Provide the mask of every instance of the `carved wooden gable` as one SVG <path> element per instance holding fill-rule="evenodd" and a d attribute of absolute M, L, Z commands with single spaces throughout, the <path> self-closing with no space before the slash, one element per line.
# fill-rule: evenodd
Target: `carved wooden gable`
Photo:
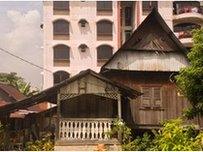
<path fill-rule="evenodd" d="M 115 86 L 96 77 L 90 74 L 88 74 L 83 77 L 81 77 L 70 83 L 65 86 L 64 86 L 60 89 L 60 93 L 65 94 L 86 94 L 96 93 L 94 94 L 101 93 L 110 93 L 114 92 L 114 93 L 118 91 L 118 88 Z"/>
<path fill-rule="evenodd" d="M 110 59 L 102 66 L 101 71 L 103 71 L 106 69 L 117 69 L 121 70 L 140 71 L 179 71 L 179 69 L 188 65 L 188 61 L 186 57 L 187 50 L 176 37 L 160 15 L 157 10 L 153 10 L 135 31 L 132 35 Z"/>
<path fill-rule="evenodd" d="M 167 44 L 167 43 L 163 37 L 159 37 L 159 36 L 153 33 L 151 33 L 147 35 L 145 39 L 143 39 L 138 43 L 131 47 L 134 49 L 141 50 L 149 50 L 164 51 L 173 51 L 173 47 L 172 49 L 171 46 Z"/>
<path fill-rule="evenodd" d="M 138 29 L 138 31 L 134 34 L 129 42 L 125 44 L 125 49 L 129 49 L 153 51 L 162 51 L 166 52 L 173 51 L 177 51 L 180 49 L 177 45 L 171 38 L 163 29 L 161 25 L 157 20 L 152 20 L 152 19 L 150 20 L 142 26 L 142 29 Z"/>

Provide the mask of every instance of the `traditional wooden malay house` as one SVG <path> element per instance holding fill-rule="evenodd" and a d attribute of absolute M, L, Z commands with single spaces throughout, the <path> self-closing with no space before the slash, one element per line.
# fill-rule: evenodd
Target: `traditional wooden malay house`
<path fill-rule="evenodd" d="M 25 108 L 26 107 L 35 105 L 45 101 L 56 104 L 57 111 L 56 116 L 54 121 L 52 121 L 55 126 L 55 150 L 94 150 L 98 144 L 104 144 L 109 146 L 109 150 L 118 150 L 119 144 L 120 144 L 117 139 L 110 139 L 106 133 L 111 130 L 113 119 L 118 118 L 122 118 L 125 122 L 127 108 L 131 100 L 136 98 L 142 94 L 137 91 L 108 79 L 98 74 L 91 70 L 86 70 L 58 84 L 53 87 L 43 91 L 38 94 L 31 97 L 10 105 L 3 108 L 0 107 L 0 114 L 5 113 L 10 113 L 17 109 Z"/>
<path fill-rule="evenodd" d="M 8 116 L 16 115 L 20 113 L 22 109 L 33 110 L 28 108 L 44 102 L 48 102 L 55 105 L 41 114 L 30 114 L 33 121 L 32 124 L 36 124 L 40 125 L 39 130 L 46 129 L 46 125 L 53 126 L 55 135 L 55 150 L 95 150 L 97 144 L 103 144 L 108 145 L 109 150 L 118 150 L 120 142 L 116 139 L 110 139 L 106 133 L 111 130 L 113 119 L 118 118 L 122 119 L 132 128 L 140 131 L 148 129 L 160 128 L 162 121 L 181 116 L 183 109 L 190 105 L 178 90 L 173 80 L 174 75 L 178 74 L 180 68 L 190 65 L 187 58 L 187 51 L 181 43 L 176 37 L 164 21 L 158 12 L 154 9 L 138 28 L 134 32 L 131 36 L 102 68 L 99 74 L 91 70 L 83 71 L 78 74 L 29 98 L 0 107 L 0 116 L 4 115 Z M 44 117 L 50 117 L 48 123 L 44 121 Z M 197 123 L 196 118 L 193 122 Z"/>
<path fill-rule="evenodd" d="M 132 35 L 121 47 L 107 62 L 101 69 L 101 73 L 110 79 L 126 85 L 143 93 L 143 95 L 137 99 L 137 102 L 132 102 L 128 111 L 128 122 L 131 127 L 137 129 L 144 129 L 159 128 L 162 121 L 174 118 L 181 116 L 183 109 L 188 106 L 188 102 L 181 94 L 173 81 L 174 76 L 178 73 L 181 68 L 189 65 L 189 63 L 186 55 L 187 51 L 167 25 L 156 9 L 155 8 L 134 32 Z M 193 121 L 197 123 L 196 120 Z"/>

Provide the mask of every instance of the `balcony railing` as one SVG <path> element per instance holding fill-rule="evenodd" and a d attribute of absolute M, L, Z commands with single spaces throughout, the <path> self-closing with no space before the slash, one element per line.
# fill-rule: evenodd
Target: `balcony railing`
<path fill-rule="evenodd" d="M 180 8 L 179 8 L 173 12 L 175 13 L 173 14 L 177 15 L 185 13 L 196 13 L 203 14 L 203 9 L 200 7 L 182 7 Z"/>
<path fill-rule="evenodd" d="M 189 31 L 184 31 L 178 32 L 178 37 L 179 39 L 186 38 L 191 38 L 192 36 L 192 32 L 188 30 Z"/>
<path fill-rule="evenodd" d="M 105 140 L 109 139 L 108 135 L 107 134 L 111 129 L 113 119 L 104 119 L 86 118 L 61 118 L 59 124 L 59 138 L 62 140 Z"/>

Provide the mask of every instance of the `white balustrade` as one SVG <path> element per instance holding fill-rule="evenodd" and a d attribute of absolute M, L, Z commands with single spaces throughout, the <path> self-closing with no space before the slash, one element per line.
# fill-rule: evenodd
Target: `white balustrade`
<path fill-rule="evenodd" d="M 107 134 L 111 129 L 112 121 L 114 120 L 110 119 L 97 119 L 91 118 L 93 119 L 87 118 L 74 118 L 76 119 L 70 118 L 61 118 L 59 122 L 59 137 L 60 139 L 77 140 L 83 140 L 87 139 L 92 140 L 106 140 L 109 138 Z"/>

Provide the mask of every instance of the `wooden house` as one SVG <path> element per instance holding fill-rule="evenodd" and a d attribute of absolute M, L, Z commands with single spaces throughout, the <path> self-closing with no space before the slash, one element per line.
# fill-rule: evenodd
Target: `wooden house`
<path fill-rule="evenodd" d="M 126 85 L 143 93 L 143 95 L 136 100 L 139 102 L 131 102 L 129 113 L 127 115 L 128 122 L 131 127 L 137 129 L 144 129 L 159 128 L 161 123 L 165 120 L 180 117 L 184 109 L 189 105 L 187 101 L 178 90 L 174 82 L 174 76 L 178 73 L 181 68 L 189 65 L 189 63 L 186 55 L 187 51 L 167 25 L 156 9 L 153 10 L 135 31 L 131 36 L 112 57 L 107 62 L 101 69 L 101 73 L 110 79 Z M 197 119 L 193 121 L 197 124 Z"/>
<path fill-rule="evenodd" d="M 40 138 L 40 133 L 45 130 L 46 125 L 42 122 L 46 121 L 46 117 L 45 114 L 49 113 L 50 116 L 50 112 L 55 111 L 47 108 L 47 103 L 38 103 L 40 104 L 32 105 L 26 105 L 25 107 L 13 108 L 12 110 L 8 110 L 4 112 L 1 112 L 0 117 L 0 122 L 5 128 L 6 126 L 5 133 L 6 135 L 4 140 L 7 140 L 7 146 L 0 148 L 6 148 L 0 150 L 22 150 L 23 145 L 26 141 L 35 140 Z M 8 84 L 7 84 L 0 82 L 0 108 L 2 109 L 6 109 L 7 107 L 11 107 L 14 105 L 21 105 L 21 101 L 22 101 L 28 98 L 27 97 L 14 87 Z M 47 127 L 46 130 L 48 129 Z"/>
<path fill-rule="evenodd" d="M 95 150 L 98 144 L 103 144 L 108 145 L 109 149 L 107 150 L 118 150 L 120 144 L 118 140 L 109 138 L 106 133 L 111 130 L 112 124 L 115 118 L 126 118 L 126 106 L 128 106 L 131 100 L 136 98 L 142 94 L 135 90 L 113 81 L 108 79 L 97 73 L 91 70 L 86 70 L 50 88 L 43 91 L 38 94 L 31 97 L 10 105 L 3 108 L 0 107 L 0 113 L 10 113 L 14 110 L 24 108 L 28 106 L 32 106 L 41 102 L 45 101 L 56 104 L 57 110 L 55 120 L 52 122 L 55 126 L 55 150 Z"/>

